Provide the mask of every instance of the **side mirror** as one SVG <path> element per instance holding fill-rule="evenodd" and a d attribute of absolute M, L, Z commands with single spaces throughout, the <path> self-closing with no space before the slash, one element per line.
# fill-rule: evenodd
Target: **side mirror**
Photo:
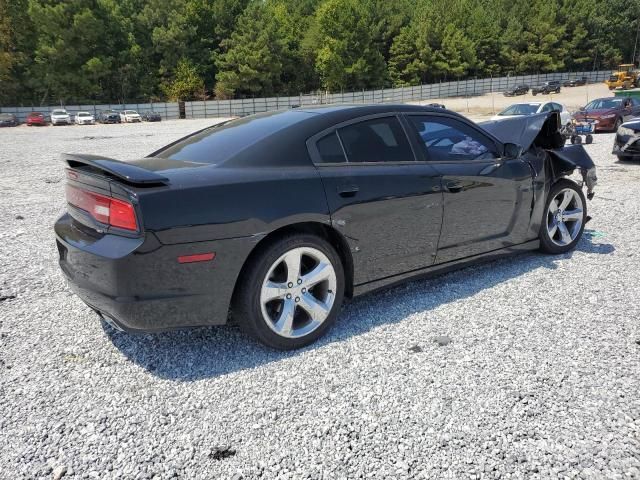
<path fill-rule="evenodd" d="M 519 145 L 514 143 L 505 143 L 504 146 L 503 156 L 507 159 L 514 159 L 519 158 L 522 154 L 523 147 Z"/>
<path fill-rule="evenodd" d="M 583 112 L 585 111 L 585 107 L 583 106 L 582 105 L 579 109 L 579 111 Z"/>

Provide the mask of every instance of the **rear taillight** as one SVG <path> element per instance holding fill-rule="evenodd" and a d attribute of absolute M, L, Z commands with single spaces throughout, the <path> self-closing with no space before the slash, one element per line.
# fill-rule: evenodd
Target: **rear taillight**
<path fill-rule="evenodd" d="M 68 203 L 86 212 L 99 222 L 115 227 L 131 231 L 137 231 L 138 229 L 135 211 L 132 204 L 124 201 L 78 188 L 67 184 L 66 189 L 66 198 Z"/>

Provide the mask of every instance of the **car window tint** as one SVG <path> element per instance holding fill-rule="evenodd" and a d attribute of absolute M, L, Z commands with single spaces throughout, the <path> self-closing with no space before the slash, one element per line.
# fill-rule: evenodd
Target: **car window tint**
<path fill-rule="evenodd" d="M 541 112 L 549 112 L 553 110 L 553 105 L 550 103 L 549 103 L 545 105 L 544 106 L 541 110 Z"/>
<path fill-rule="evenodd" d="M 534 104 L 514 104 L 502 111 L 498 115 L 502 116 L 513 115 L 528 115 L 536 113 L 537 109 L 538 109 L 538 105 Z"/>
<path fill-rule="evenodd" d="M 451 161 L 485 160 L 499 158 L 494 142 L 489 138 L 483 135 L 473 128 L 460 121 L 451 118 L 441 117 L 409 116 L 410 121 L 415 127 L 427 150 L 429 160 L 446 162 Z"/>
<path fill-rule="evenodd" d="M 251 145 L 275 133 L 316 114 L 297 110 L 284 112 L 276 111 L 241 118 L 211 127 L 182 139 L 155 153 L 155 156 L 168 159 L 213 164 L 219 164 Z"/>
<path fill-rule="evenodd" d="M 395 117 L 378 118 L 357 123 L 339 129 L 339 134 L 349 162 L 357 163 L 368 162 L 389 162 L 414 161 L 413 153 L 399 120 Z"/>
<path fill-rule="evenodd" d="M 337 136 L 336 132 L 327 135 L 316 142 L 316 147 L 320 156 L 321 161 L 324 163 L 338 163 L 346 161 L 342 147 Z"/>
<path fill-rule="evenodd" d="M 562 105 L 559 104 L 554 102 L 553 104 L 552 102 L 552 107 L 554 111 L 562 112 L 563 110 L 563 109 Z"/>

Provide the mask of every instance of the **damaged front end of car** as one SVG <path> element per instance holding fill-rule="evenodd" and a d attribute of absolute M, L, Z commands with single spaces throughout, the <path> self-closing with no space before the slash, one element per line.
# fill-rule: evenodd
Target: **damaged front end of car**
<path fill-rule="evenodd" d="M 539 114 L 486 122 L 480 124 L 482 128 L 490 133 L 504 143 L 513 143 L 518 145 L 524 153 L 522 158 L 528 161 L 534 173 L 534 180 L 543 177 L 547 191 L 558 179 L 571 176 L 574 172 L 578 171 L 582 177 L 581 188 L 586 188 L 586 196 L 590 201 L 594 195 L 594 189 L 597 184 L 597 176 L 595 164 L 583 146 L 579 144 L 565 146 L 566 138 L 560 132 L 561 123 L 558 111 Z"/>

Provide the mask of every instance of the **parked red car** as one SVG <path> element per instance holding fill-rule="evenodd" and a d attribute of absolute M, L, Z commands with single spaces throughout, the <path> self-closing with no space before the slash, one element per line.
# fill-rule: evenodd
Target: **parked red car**
<path fill-rule="evenodd" d="M 47 125 L 47 122 L 44 114 L 40 112 L 31 112 L 27 117 L 26 122 L 27 126 L 38 125 L 44 126 Z"/>
<path fill-rule="evenodd" d="M 575 121 L 584 122 L 595 122 L 595 131 L 617 131 L 618 127 L 624 122 L 640 115 L 640 99 L 632 97 L 610 97 L 596 99 L 591 102 L 574 114 Z"/>

